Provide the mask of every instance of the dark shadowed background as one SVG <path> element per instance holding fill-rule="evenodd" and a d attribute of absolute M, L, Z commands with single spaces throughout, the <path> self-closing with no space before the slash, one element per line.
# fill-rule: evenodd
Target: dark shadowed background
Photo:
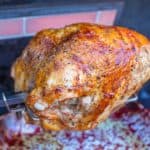
<path fill-rule="evenodd" d="M 150 38 L 150 0 L 124 0 L 125 4 L 122 14 L 117 24 L 120 25 L 128 27 L 136 30 L 142 33 Z"/>

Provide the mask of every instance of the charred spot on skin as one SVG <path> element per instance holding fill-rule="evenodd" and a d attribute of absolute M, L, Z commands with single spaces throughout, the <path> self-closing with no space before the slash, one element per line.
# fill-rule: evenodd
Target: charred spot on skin
<path fill-rule="evenodd" d="M 100 40 L 97 44 L 99 49 L 97 49 L 99 50 L 95 49 L 96 51 L 95 52 L 99 51 L 98 52 L 99 54 L 104 55 L 110 53 L 110 51 L 112 51 L 111 47 L 110 47 L 101 41 Z"/>
<path fill-rule="evenodd" d="M 72 88 L 68 88 L 68 92 L 72 92 L 74 90 Z"/>
<path fill-rule="evenodd" d="M 86 38 L 91 39 L 93 39 L 95 37 L 95 33 L 90 30 L 87 30 L 83 32 L 85 34 Z"/>
<path fill-rule="evenodd" d="M 89 75 L 90 75 L 91 70 L 89 66 L 89 65 L 86 64 L 82 66 L 82 68 L 83 72 Z"/>
<path fill-rule="evenodd" d="M 76 78 L 76 81 L 79 81 L 80 77 L 79 79 L 79 75 L 78 75 L 74 78 Z M 78 83 L 79 82 L 77 82 L 77 83 Z"/>
<path fill-rule="evenodd" d="M 134 69 L 134 65 L 132 63 L 131 67 L 131 71 L 135 70 Z"/>
<path fill-rule="evenodd" d="M 132 44 L 132 46 L 131 50 L 135 52 L 136 50 L 135 46 Z"/>
<path fill-rule="evenodd" d="M 41 43 L 43 45 L 48 49 L 52 48 L 54 45 L 54 41 L 48 37 L 44 37 L 46 38 L 42 38 Z"/>
<path fill-rule="evenodd" d="M 101 77 L 105 78 L 107 75 L 106 74 L 102 74 Z"/>
<path fill-rule="evenodd" d="M 77 62 L 82 64 L 83 62 L 79 56 L 78 58 L 78 56 L 73 54 L 72 57 L 73 60 Z"/>
<path fill-rule="evenodd" d="M 100 80 L 100 77 L 98 76 L 95 78 L 98 80 Z"/>
<path fill-rule="evenodd" d="M 108 66 L 110 66 L 110 63 L 109 59 L 106 59 L 105 62 L 107 65 Z"/>
<path fill-rule="evenodd" d="M 80 64 L 79 67 L 80 68 L 82 69 L 84 73 L 89 74 L 90 74 L 91 69 L 92 71 L 92 67 L 91 67 L 87 64 L 83 64 L 83 62 L 80 57 L 79 57 L 76 55 L 72 55 L 72 59 L 78 63 Z"/>
<path fill-rule="evenodd" d="M 55 89 L 55 93 L 57 94 L 62 92 L 62 88 L 59 87 Z"/>
<path fill-rule="evenodd" d="M 134 38 L 134 39 L 138 45 L 139 47 L 141 44 L 140 40 L 136 37 L 135 36 L 131 31 L 128 31 L 128 35 L 133 38 Z"/>

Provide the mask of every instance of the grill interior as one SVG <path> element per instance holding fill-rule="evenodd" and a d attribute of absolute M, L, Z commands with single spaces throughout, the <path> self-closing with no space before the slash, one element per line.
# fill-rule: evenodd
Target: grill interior
<path fill-rule="evenodd" d="M 10 71 L 12 63 L 14 62 L 16 58 L 20 55 L 22 51 L 29 41 L 30 39 L 30 37 L 26 38 L 13 39 L 7 40 L 1 40 L 0 43 L 0 90 L 3 91 L 13 91 L 13 81 L 11 77 L 10 76 Z"/>

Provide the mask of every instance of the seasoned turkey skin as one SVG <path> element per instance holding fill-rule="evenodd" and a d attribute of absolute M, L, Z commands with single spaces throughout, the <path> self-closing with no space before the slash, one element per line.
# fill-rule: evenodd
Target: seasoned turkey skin
<path fill-rule="evenodd" d="M 44 129 L 49 130 L 60 130 L 64 129 L 79 130 L 85 130 L 94 128 L 98 123 L 104 120 L 119 106 L 124 104 L 128 98 L 140 89 L 144 83 L 150 79 L 150 51 L 149 40 L 141 34 L 126 28 L 116 26 L 106 26 L 84 23 L 81 23 L 70 25 L 60 29 L 49 29 L 39 32 L 31 41 L 20 56 L 12 66 L 12 76 L 15 81 L 15 87 L 16 91 L 28 91 L 29 94 L 26 100 L 26 105 L 40 118 L 40 122 Z"/>
<path fill-rule="evenodd" d="M 39 69 L 43 67 L 47 61 L 50 61 L 52 57 L 54 57 L 56 52 L 55 51 L 53 48 L 57 46 L 60 43 L 66 40 L 68 36 L 70 36 L 77 30 L 76 26 L 72 25 L 65 28 L 59 29 L 46 29 L 40 32 L 34 37 L 32 39 L 24 50 L 21 56 L 17 59 L 13 65 L 11 72 L 11 76 L 14 78 L 15 84 L 15 91 L 30 91 L 35 85 L 35 79 L 36 75 L 39 70 Z"/>

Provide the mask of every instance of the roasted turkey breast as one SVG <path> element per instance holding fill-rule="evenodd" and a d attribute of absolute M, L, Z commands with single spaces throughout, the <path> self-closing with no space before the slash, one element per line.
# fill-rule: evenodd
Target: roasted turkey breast
<path fill-rule="evenodd" d="M 48 130 L 60 130 L 64 129 L 85 130 L 93 128 L 100 122 L 106 119 L 115 108 L 120 105 L 125 103 L 129 97 L 141 88 L 144 83 L 150 79 L 150 51 L 149 40 L 141 34 L 123 27 L 113 26 L 106 26 L 84 23 L 70 25 L 60 29 L 49 29 L 41 31 L 35 36 L 24 50 L 22 54 L 13 65 L 12 70 L 12 77 L 14 78 L 16 91 L 27 91 L 29 94 L 26 100 L 26 105 L 40 118 L 40 122 L 43 127 Z"/>

